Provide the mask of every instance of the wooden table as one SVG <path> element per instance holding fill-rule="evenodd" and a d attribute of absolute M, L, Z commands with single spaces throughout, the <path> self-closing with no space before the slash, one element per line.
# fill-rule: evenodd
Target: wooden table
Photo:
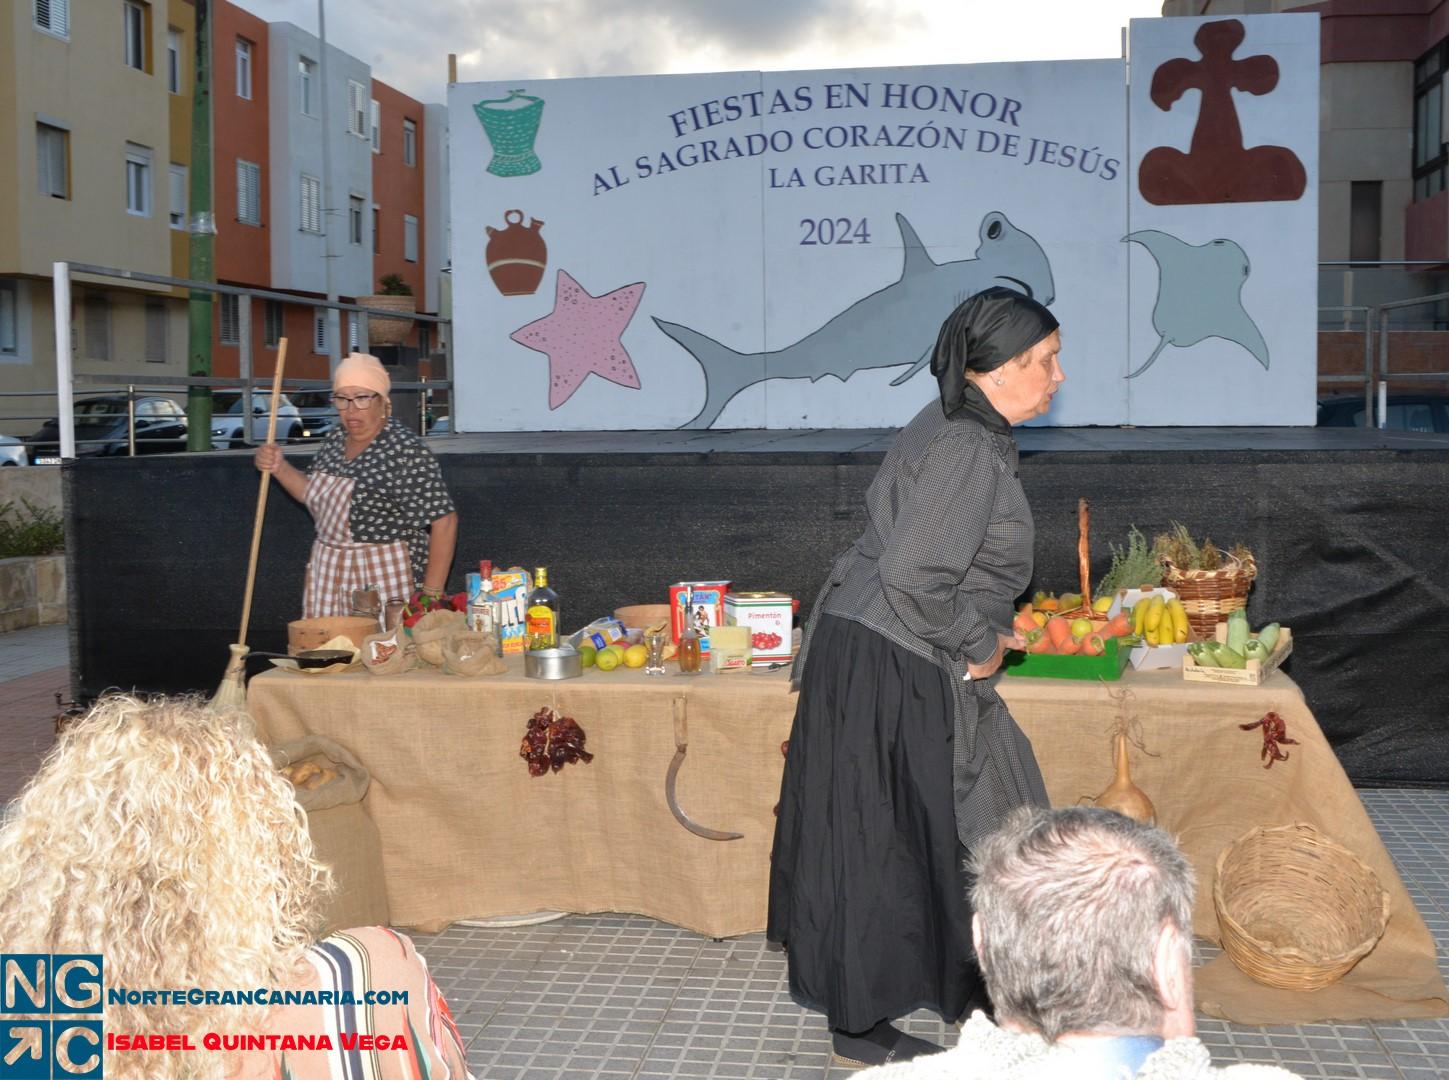
<path fill-rule="evenodd" d="M 324 733 L 350 748 L 373 773 L 366 806 L 381 831 L 389 906 L 394 923 L 433 931 L 459 919 L 519 914 L 539 910 L 638 912 L 718 938 L 763 930 L 775 806 L 795 701 L 785 672 L 651 677 L 625 668 L 561 682 L 527 680 L 515 658 L 504 677 L 465 679 L 425 670 L 392 676 L 268 672 L 252 680 L 248 703 L 266 739 L 277 742 L 309 733 Z M 1391 897 L 1391 921 L 1383 942 L 1342 984 L 1308 995 L 1270 991 L 1246 980 L 1223 958 L 1199 976 L 1199 1005 L 1235 1019 L 1440 1015 L 1447 1011 L 1431 938 L 1379 838 L 1295 683 L 1279 671 L 1257 688 L 1186 683 L 1178 672 L 1129 671 L 1115 684 L 1004 677 L 998 689 L 1035 749 L 1054 805 L 1071 805 L 1101 792 L 1112 780 L 1110 731 L 1119 708 L 1137 719 L 1146 752 L 1132 750 L 1133 779 L 1156 803 L 1159 823 L 1178 838 L 1199 875 L 1194 932 L 1218 940 L 1210 887 L 1217 852 L 1254 825 L 1306 821 L 1348 847 L 1374 868 Z M 578 720 L 595 760 L 532 778 L 518 752 L 528 718 L 546 705 Z M 742 840 L 704 840 L 677 824 L 665 801 L 665 776 L 675 751 L 675 716 L 687 727 L 688 753 L 678 781 L 679 802 L 695 821 L 744 834 Z M 1272 708 L 1287 721 L 1290 758 L 1263 769 L 1260 732 L 1239 730 Z"/>

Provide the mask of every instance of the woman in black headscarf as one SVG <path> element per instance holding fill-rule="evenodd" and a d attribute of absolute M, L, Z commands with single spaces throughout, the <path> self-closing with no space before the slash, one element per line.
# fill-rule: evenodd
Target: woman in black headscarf
<path fill-rule="evenodd" d="M 827 1014 L 837 1060 L 867 1065 L 903 1060 L 941 1049 L 898 1030 L 889 1021 L 924 1006 L 953 1021 L 986 1000 L 973 955 L 964 858 L 967 849 L 1018 804 L 1048 805 L 1035 755 L 993 688 L 1005 648 L 1022 645 L 1011 630 L 1013 601 L 1030 583 L 1034 525 L 1017 473 L 1017 449 L 1009 427 L 1046 412 L 1061 381 L 1058 322 L 1041 304 L 1000 286 L 963 301 L 941 327 L 931 366 L 941 392 L 901 432 L 866 494 L 867 529 L 836 561 L 816 605 L 795 671 L 800 693 L 787 756 L 771 870 L 768 936 L 787 948 L 791 991 L 798 1001 Z"/>

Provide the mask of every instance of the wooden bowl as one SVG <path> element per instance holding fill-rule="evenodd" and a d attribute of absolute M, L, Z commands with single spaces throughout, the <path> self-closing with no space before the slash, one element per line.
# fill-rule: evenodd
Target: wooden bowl
<path fill-rule="evenodd" d="M 337 636 L 348 637 L 359 651 L 366 637 L 379 631 L 379 626 L 376 619 L 353 616 L 329 616 L 316 618 L 295 620 L 288 624 L 288 651 L 292 656 L 307 650 L 318 649 Z"/>
<path fill-rule="evenodd" d="M 614 617 L 622 622 L 626 628 L 636 628 L 645 629 L 660 622 L 669 623 L 671 616 L 670 604 L 646 604 L 625 606 L 615 609 Z"/>

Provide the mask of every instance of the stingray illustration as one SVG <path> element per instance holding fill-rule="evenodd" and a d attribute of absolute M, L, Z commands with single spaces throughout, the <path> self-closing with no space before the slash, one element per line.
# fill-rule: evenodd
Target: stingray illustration
<path fill-rule="evenodd" d="M 1268 369 L 1269 349 L 1260 331 L 1243 306 L 1240 292 L 1252 269 L 1247 255 L 1234 240 L 1218 239 L 1194 246 L 1175 236 L 1158 230 L 1139 230 L 1122 239 L 1141 244 L 1151 255 L 1159 267 L 1158 293 L 1152 316 L 1153 326 L 1161 338 L 1148 359 L 1125 378 L 1135 378 L 1151 366 L 1167 344 L 1186 349 L 1209 337 L 1219 337 L 1240 345 Z"/>
<path fill-rule="evenodd" d="M 899 280 L 855 302 L 813 332 L 786 348 L 768 352 L 740 353 L 688 327 L 654 318 L 660 329 L 692 354 L 704 370 L 707 392 L 703 408 L 681 428 L 708 429 L 735 395 L 756 383 L 775 378 L 807 378 L 816 381 L 830 374 L 843 381 L 858 371 L 910 364 L 912 368 L 891 382 L 892 387 L 906 381 L 929 362 L 941 321 L 962 299 L 993 285 L 1004 284 L 1049 305 L 1055 297 L 1049 260 L 1035 238 L 1013 226 L 1003 213 L 991 212 L 981 220 L 976 258 L 946 263 L 935 263 L 903 214 L 895 214 L 904 247 L 903 268 Z"/>

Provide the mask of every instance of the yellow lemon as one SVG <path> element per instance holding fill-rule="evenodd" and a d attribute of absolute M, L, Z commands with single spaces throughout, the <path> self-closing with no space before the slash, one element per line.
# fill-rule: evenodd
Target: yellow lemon
<path fill-rule="evenodd" d="M 619 666 L 620 660 L 619 654 L 612 647 L 598 651 L 595 660 L 597 668 L 602 671 L 609 671 Z"/>
<path fill-rule="evenodd" d="M 647 648 L 641 644 L 636 644 L 624 651 L 624 662 L 630 668 L 638 668 L 645 665 L 648 653 Z"/>

